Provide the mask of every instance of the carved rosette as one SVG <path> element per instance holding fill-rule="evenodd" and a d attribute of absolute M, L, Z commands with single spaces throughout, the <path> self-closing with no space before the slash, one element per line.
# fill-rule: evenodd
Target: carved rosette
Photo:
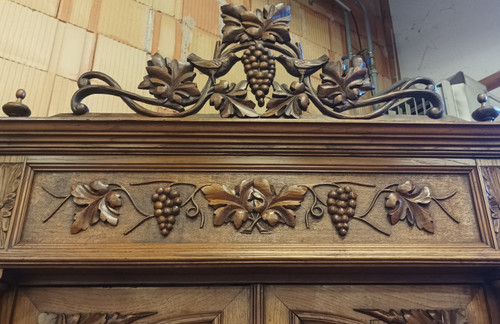
<path fill-rule="evenodd" d="M 385 205 L 389 223 L 395 226 L 398 222 L 405 221 L 411 226 L 415 226 L 420 230 L 434 234 L 434 220 L 427 207 L 433 202 L 454 222 L 459 223 L 441 203 L 454 196 L 455 192 L 442 197 L 433 196 L 429 187 L 418 185 L 409 180 L 399 184 L 392 184 L 376 191 L 366 211 L 358 212 L 356 208 L 359 197 L 356 191 L 357 186 L 374 187 L 376 185 L 347 182 L 322 183 L 311 186 L 297 184 L 289 185 L 281 185 L 277 188 L 265 178 L 255 178 L 251 180 L 243 180 L 237 185 L 233 187 L 223 184 L 214 183 L 201 185 L 164 180 L 131 184 L 133 187 L 157 183 L 164 184 L 157 188 L 151 198 L 153 203 L 153 213 L 149 214 L 142 211 L 136 204 L 125 187 L 118 184 L 108 184 L 97 179 L 87 184 L 81 183 L 74 184 L 71 193 L 65 197 L 56 196 L 46 189 L 53 197 L 64 200 L 44 221 L 48 221 L 66 201 L 73 197 L 73 201 L 80 209 L 75 212 L 71 229 L 72 235 L 84 230 L 100 221 L 116 226 L 119 218 L 119 212 L 122 202 L 118 191 L 124 192 L 129 198 L 136 211 L 145 217 L 124 234 L 127 235 L 146 222 L 153 219 L 157 221 L 160 233 L 165 237 L 175 230 L 174 225 L 182 214 L 190 218 L 201 218 L 201 229 L 205 223 L 205 214 L 200 209 L 197 202 L 200 191 L 213 212 L 213 225 L 218 227 L 231 222 L 235 229 L 244 234 L 251 234 L 255 227 L 261 233 L 269 233 L 279 225 L 295 228 L 298 219 L 303 218 L 306 228 L 310 228 L 310 218 L 322 219 L 326 210 L 338 235 L 345 237 L 348 233 L 349 223 L 354 220 L 364 223 L 380 233 L 387 236 L 391 235 L 364 218 L 370 214 L 380 196 L 385 194 Z M 298 216 L 297 211 L 303 204 L 307 196 L 311 198 L 307 204 L 305 214 Z M 183 199 L 181 192 L 186 193 L 186 188 L 178 191 L 178 187 L 194 187 L 189 197 Z M 330 191 L 318 193 L 318 187 L 328 187 Z M 187 204 L 192 207 L 186 209 Z"/>
<path fill-rule="evenodd" d="M 1 222 L 0 241 L 0 248 L 4 248 L 6 239 L 15 202 L 22 172 L 22 164 L 0 164 L 0 218 Z"/>
<path fill-rule="evenodd" d="M 466 317 L 464 310 L 426 310 L 418 309 L 402 310 L 398 311 L 394 310 L 387 311 L 376 309 L 355 309 L 355 311 L 371 316 L 387 324 L 468 324 L 469 322 Z"/>

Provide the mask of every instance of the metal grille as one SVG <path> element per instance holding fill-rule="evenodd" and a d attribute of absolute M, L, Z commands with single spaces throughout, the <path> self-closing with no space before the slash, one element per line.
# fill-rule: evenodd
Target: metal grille
<path fill-rule="evenodd" d="M 462 72 L 458 72 L 447 79 L 443 80 L 437 85 L 436 90 L 443 100 L 445 114 L 472 122 L 471 113 L 481 105 L 477 101 L 477 95 L 480 93 L 486 93 L 489 97 L 488 103 L 495 106 L 499 106 L 498 99 L 493 96 L 488 95 L 486 91 L 486 87 L 477 81 L 469 77 Z M 397 103 L 385 113 L 391 115 L 424 115 L 432 107 L 431 103 L 422 98 L 402 100 Z M 387 92 L 396 87 L 406 80 L 401 80 L 382 93 Z"/>
<path fill-rule="evenodd" d="M 431 109 L 432 107 L 431 103 L 422 98 L 423 99 L 417 99 L 413 98 L 401 102 L 396 105 L 388 110 L 386 114 L 393 115 L 425 115 L 428 109 Z"/>

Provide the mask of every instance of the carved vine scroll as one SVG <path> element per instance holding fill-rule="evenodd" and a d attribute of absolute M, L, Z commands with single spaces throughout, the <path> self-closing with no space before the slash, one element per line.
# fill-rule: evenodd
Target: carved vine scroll
<path fill-rule="evenodd" d="M 468 324 L 469 322 L 465 315 L 465 311 L 461 310 L 430 310 L 414 309 L 397 311 L 395 310 L 385 311 L 377 309 L 355 309 L 355 311 L 371 316 L 388 324 Z"/>
<path fill-rule="evenodd" d="M 4 247 L 6 239 L 14 206 L 22 172 L 22 164 L 0 164 L 0 219 L 1 223 L 0 240 L 0 248 Z"/>
<path fill-rule="evenodd" d="M 394 184 L 376 190 L 367 210 L 360 212 L 356 210 L 358 198 L 356 187 L 375 187 L 375 185 L 349 182 L 340 182 L 322 183 L 310 186 L 300 184 L 275 186 L 265 178 L 255 178 L 251 180 L 243 180 L 237 185 L 232 187 L 225 184 L 211 183 L 201 185 L 164 180 L 130 184 L 134 186 L 152 185 L 156 183 L 163 184 L 152 194 L 153 213 L 149 214 L 140 210 L 124 186 L 117 184 L 107 184 L 96 179 L 88 184 L 75 183 L 69 196 L 57 196 L 44 189 L 54 197 L 63 200 L 59 205 L 44 221 L 48 221 L 71 196 L 80 210 L 74 214 L 71 233 L 75 234 L 90 227 L 100 221 L 116 226 L 118 222 L 121 199 L 117 191 L 122 191 L 128 195 L 134 207 L 144 218 L 124 234 L 128 235 L 148 220 L 156 219 L 161 235 L 166 236 L 174 230 L 174 226 L 182 212 L 189 218 L 201 218 L 200 228 L 205 226 L 205 216 L 198 206 L 198 197 L 203 197 L 208 205 L 213 211 L 213 225 L 217 227 L 230 223 L 241 233 L 250 234 L 256 229 L 261 233 L 269 233 L 280 224 L 292 228 L 296 226 L 298 219 L 303 218 L 306 228 L 310 228 L 310 217 L 321 219 L 327 211 L 337 232 L 342 238 L 348 234 L 349 222 L 353 220 L 364 223 L 380 233 L 389 236 L 390 234 L 380 229 L 365 218 L 372 210 L 381 195 L 385 194 L 385 206 L 390 225 L 394 225 L 403 220 L 409 224 L 429 233 L 434 233 L 434 220 L 427 208 L 431 202 L 435 202 L 449 218 L 459 223 L 440 202 L 453 197 L 455 192 L 440 198 L 432 195 L 429 187 L 416 185 L 411 180 L 400 184 Z M 312 198 L 304 215 L 298 215 L 297 211 L 302 205 L 307 195 Z M 192 187 L 189 197 L 182 197 L 179 187 Z M 319 186 L 329 188 L 329 192 L 318 191 Z"/>
<path fill-rule="evenodd" d="M 143 313 L 138 313 L 134 314 L 122 315 L 119 313 L 86 313 L 76 314 L 54 313 L 41 313 L 38 318 L 38 324 L 130 324 L 147 317 L 157 314 L 156 312 L 145 312 Z"/>
<path fill-rule="evenodd" d="M 301 44 L 292 44 L 289 31 L 290 7 L 282 4 L 270 5 L 252 12 L 241 6 L 229 4 L 221 6 L 221 16 L 223 20 L 222 41 L 216 42 L 213 59 L 204 59 L 193 53 L 187 57 L 187 63 L 163 57 L 156 52 L 147 63 L 147 74 L 139 85 L 139 89 L 148 90 L 153 97 L 145 97 L 122 89 L 115 80 L 103 73 L 97 72 L 86 72 L 78 79 L 78 88 L 71 101 L 71 109 L 76 114 L 86 114 L 89 110 L 82 100 L 88 96 L 96 94 L 106 94 L 120 97 L 132 110 L 142 115 L 158 117 L 182 117 L 197 114 L 208 101 L 224 118 L 231 117 L 278 117 L 299 118 L 312 102 L 321 113 L 329 117 L 351 119 L 369 119 L 384 115 L 399 99 L 424 98 L 434 106 L 426 112 L 430 118 L 441 118 L 443 114 L 442 100 L 434 90 L 435 83 L 427 78 L 414 78 L 385 94 L 362 100 L 362 95 L 373 88 L 368 75 L 368 69 L 360 55 L 344 61 L 331 62 L 327 54 L 312 60 L 304 60 Z M 236 84 L 220 79 L 239 62 L 244 66 L 245 78 Z M 275 80 L 277 64 L 281 64 L 286 71 L 297 80 L 288 85 Z M 371 113 L 354 115 L 344 112 L 354 109 L 384 103 Z M 321 69 L 322 84 L 316 89 L 312 86 L 310 75 Z M 197 88 L 195 69 L 209 77 L 203 88 Z M 260 114 L 255 111 L 255 103 L 247 99 L 247 92 L 252 92 L 259 107 L 266 107 L 266 113 Z M 157 106 L 163 109 L 149 109 L 136 102 Z M 92 84 L 93 79 L 103 81 L 106 85 Z M 272 88 L 272 99 L 266 99 Z M 421 85 L 419 90 L 414 85 Z"/>

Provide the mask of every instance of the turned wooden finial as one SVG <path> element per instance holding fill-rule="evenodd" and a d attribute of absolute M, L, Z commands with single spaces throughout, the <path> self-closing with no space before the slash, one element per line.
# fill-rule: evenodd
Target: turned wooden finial
<path fill-rule="evenodd" d="M 26 97 L 26 93 L 24 89 L 19 89 L 16 91 L 16 95 L 17 101 L 15 102 L 9 102 L 2 106 L 3 111 L 7 116 L 12 117 L 28 117 L 31 115 L 31 111 L 28 106 L 22 103 L 22 100 Z"/>
<path fill-rule="evenodd" d="M 487 105 L 487 98 L 486 94 L 482 93 L 478 93 L 477 100 L 481 105 L 482 106 L 475 110 L 472 114 L 473 119 L 477 121 L 493 121 L 497 118 L 500 113 L 500 109 L 496 107 L 489 105 Z"/>

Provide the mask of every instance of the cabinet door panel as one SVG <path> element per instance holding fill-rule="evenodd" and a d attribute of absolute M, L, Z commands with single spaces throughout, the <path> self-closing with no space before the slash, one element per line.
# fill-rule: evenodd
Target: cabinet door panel
<path fill-rule="evenodd" d="M 399 285 L 379 286 L 345 285 L 343 286 L 267 286 L 265 292 L 265 313 L 266 323 L 279 324 L 382 324 L 386 323 L 413 324 L 441 323 L 446 324 L 489 324 L 488 310 L 485 301 L 482 288 L 474 286 L 403 286 Z"/>
<path fill-rule="evenodd" d="M 184 324 L 233 324 L 250 323 L 250 289 L 246 287 L 183 287 L 131 288 L 24 288 L 19 290 L 15 305 L 11 323 L 66 324 L 82 324 L 155 323 Z"/>

